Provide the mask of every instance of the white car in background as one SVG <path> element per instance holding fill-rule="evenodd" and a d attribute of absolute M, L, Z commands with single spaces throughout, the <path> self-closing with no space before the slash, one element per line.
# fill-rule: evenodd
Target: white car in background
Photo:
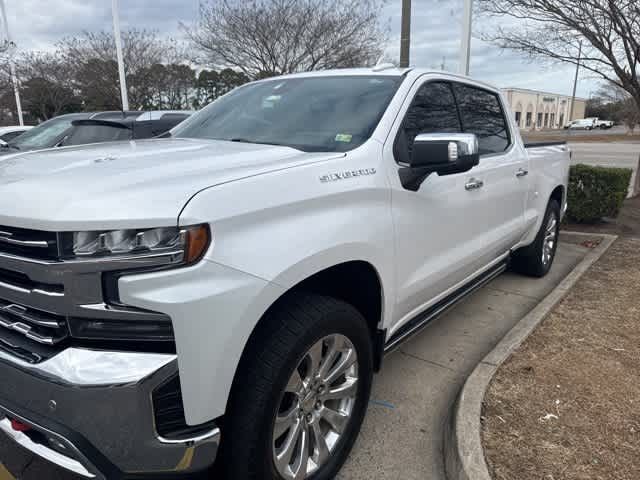
<path fill-rule="evenodd" d="M 0 145 L 6 144 L 6 143 L 27 131 L 33 127 L 30 126 L 8 126 L 4 127 L 0 127 Z"/>
<path fill-rule="evenodd" d="M 580 120 L 575 120 L 566 125 L 565 124 L 565 129 L 569 129 L 571 130 L 575 129 L 590 130 L 594 129 L 596 125 L 595 124 L 594 119 L 578 119 Z"/>

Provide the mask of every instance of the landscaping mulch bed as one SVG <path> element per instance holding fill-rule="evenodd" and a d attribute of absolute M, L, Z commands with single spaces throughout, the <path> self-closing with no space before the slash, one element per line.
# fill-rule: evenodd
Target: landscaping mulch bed
<path fill-rule="evenodd" d="M 487 392 L 483 412 L 483 443 L 489 468 L 495 480 L 639 480 L 640 474 L 640 239 L 620 238 L 609 250 L 579 281 L 564 300 L 498 371 Z"/>

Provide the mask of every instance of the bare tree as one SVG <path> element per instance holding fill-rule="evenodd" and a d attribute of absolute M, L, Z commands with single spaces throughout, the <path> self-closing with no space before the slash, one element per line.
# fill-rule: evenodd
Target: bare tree
<path fill-rule="evenodd" d="M 622 105 L 621 114 L 623 120 L 628 129 L 628 132 L 631 136 L 640 122 L 640 109 L 632 99 L 628 98 Z"/>
<path fill-rule="evenodd" d="M 114 36 L 111 32 L 83 32 L 80 36 L 64 38 L 57 46 L 60 56 L 70 64 L 77 65 L 74 77 L 76 87 L 87 100 L 86 108 L 109 109 L 120 109 L 119 83 Z M 159 37 L 158 33 L 154 31 L 133 29 L 122 32 L 124 65 L 132 108 L 140 108 L 145 102 L 144 95 L 153 84 L 152 67 L 175 59 L 178 55 L 177 51 L 179 44 L 171 39 Z"/>
<path fill-rule="evenodd" d="M 387 33 L 380 23 L 378 15 L 385 0 L 247 0 L 240 2 L 225 0 L 211 0 L 201 5 L 199 21 L 193 26 L 181 25 L 185 33 L 202 55 L 204 62 L 209 65 L 237 68 L 251 78 L 258 78 L 301 71 L 343 67 L 367 66 L 375 63 L 381 52 Z"/>
<path fill-rule="evenodd" d="M 478 7 L 486 14 L 499 17 L 502 24 L 509 23 L 513 26 L 502 26 L 491 32 L 485 32 L 484 37 L 505 48 L 519 51 L 534 57 L 543 57 L 551 60 L 576 64 L 578 60 L 579 43 L 583 43 L 582 67 L 599 77 L 625 90 L 640 109 L 640 80 L 638 76 L 640 64 L 640 2 L 636 0 L 478 0 Z M 504 22 L 507 18 L 520 20 L 516 22 Z"/>
<path fill-rule="evenodd" d="M 599 106 L 602 112 L 604 112 L 614 120 L 623 122 L 628 129 L 628 133 L 632 135 L 635 129 L 640 122 L 640 109 L 630 94 L 619 86 L 606 81 L 597 91 L 594 99 L 599 102 Z M 600 114 L 592 115 L 597 112 L 598 107 L 592 109 L 591 115 L 596 116 L 600 116 Z"/>
<path fill-rule="evenodd" d="M 79 100 L 74 90 L 73 77 L 74 67 L 57 53 L 45 52 L 28 52 L 17 58 L 17 70 L 23 92 L 24 108 L 35 118 L 44 120 L 68 111 L 79 109 Z"/>

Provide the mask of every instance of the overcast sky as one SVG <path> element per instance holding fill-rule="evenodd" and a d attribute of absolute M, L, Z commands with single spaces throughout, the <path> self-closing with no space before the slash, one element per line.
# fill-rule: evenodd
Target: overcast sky
<path fill-rule="evenodd" d="M 48 50 L 62 37 L 77 34 L 84 30 L 94 31 L 111 29 L 111 3 L 107 0 L 6 0 L 11 34 L 21 50 L 35 49 Z M 446 70 L 457 71 L 460 41 L 462 0 L 413 0 L 411 66 L 440 69 L 444 60 Z M 502 87 L 519 87 L 543 90 L 563 94 L 571 94 L 574 68 L 570 66 L 562 67 L 531 63 L 512 52 L 501 50 L 474 37 L 472 45 L 471 75 Z M 122 28 L 133 27 L 159 30 L 162 34 L 179 37 L 178 21 L 191 23 L 197 18 L 199 0 L 120 0 L 120 15 Z M 382 12 L 382 20 L 389 23 L 391 31 L 389 54 L 398 54 L 401 0 L 389 0 L 388 6 Z M 585 73 L 581 77 L 578 90 L 578 96 L 588 97 L 598 88 L 598 82 Z M 474 25 L 474 36 L 477 37 L 486 24 L 484 20 L 481 25 Z"/>

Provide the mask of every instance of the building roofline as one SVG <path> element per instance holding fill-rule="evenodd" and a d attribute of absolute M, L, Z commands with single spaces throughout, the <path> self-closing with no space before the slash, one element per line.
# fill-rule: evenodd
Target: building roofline
<path fill-rule="evenodd" d="M 526 93 L 530 93 L 537 94 L 554 96 L 561 97 L 571 98 L 571 95 L 568 95 L 550 92 L 516 87 L 507 87 L 500 90 L 507 91 L 516 91 Z M 576 96 L 575 99 L 586 102 L 588 99 L 581 97 Z"/>

